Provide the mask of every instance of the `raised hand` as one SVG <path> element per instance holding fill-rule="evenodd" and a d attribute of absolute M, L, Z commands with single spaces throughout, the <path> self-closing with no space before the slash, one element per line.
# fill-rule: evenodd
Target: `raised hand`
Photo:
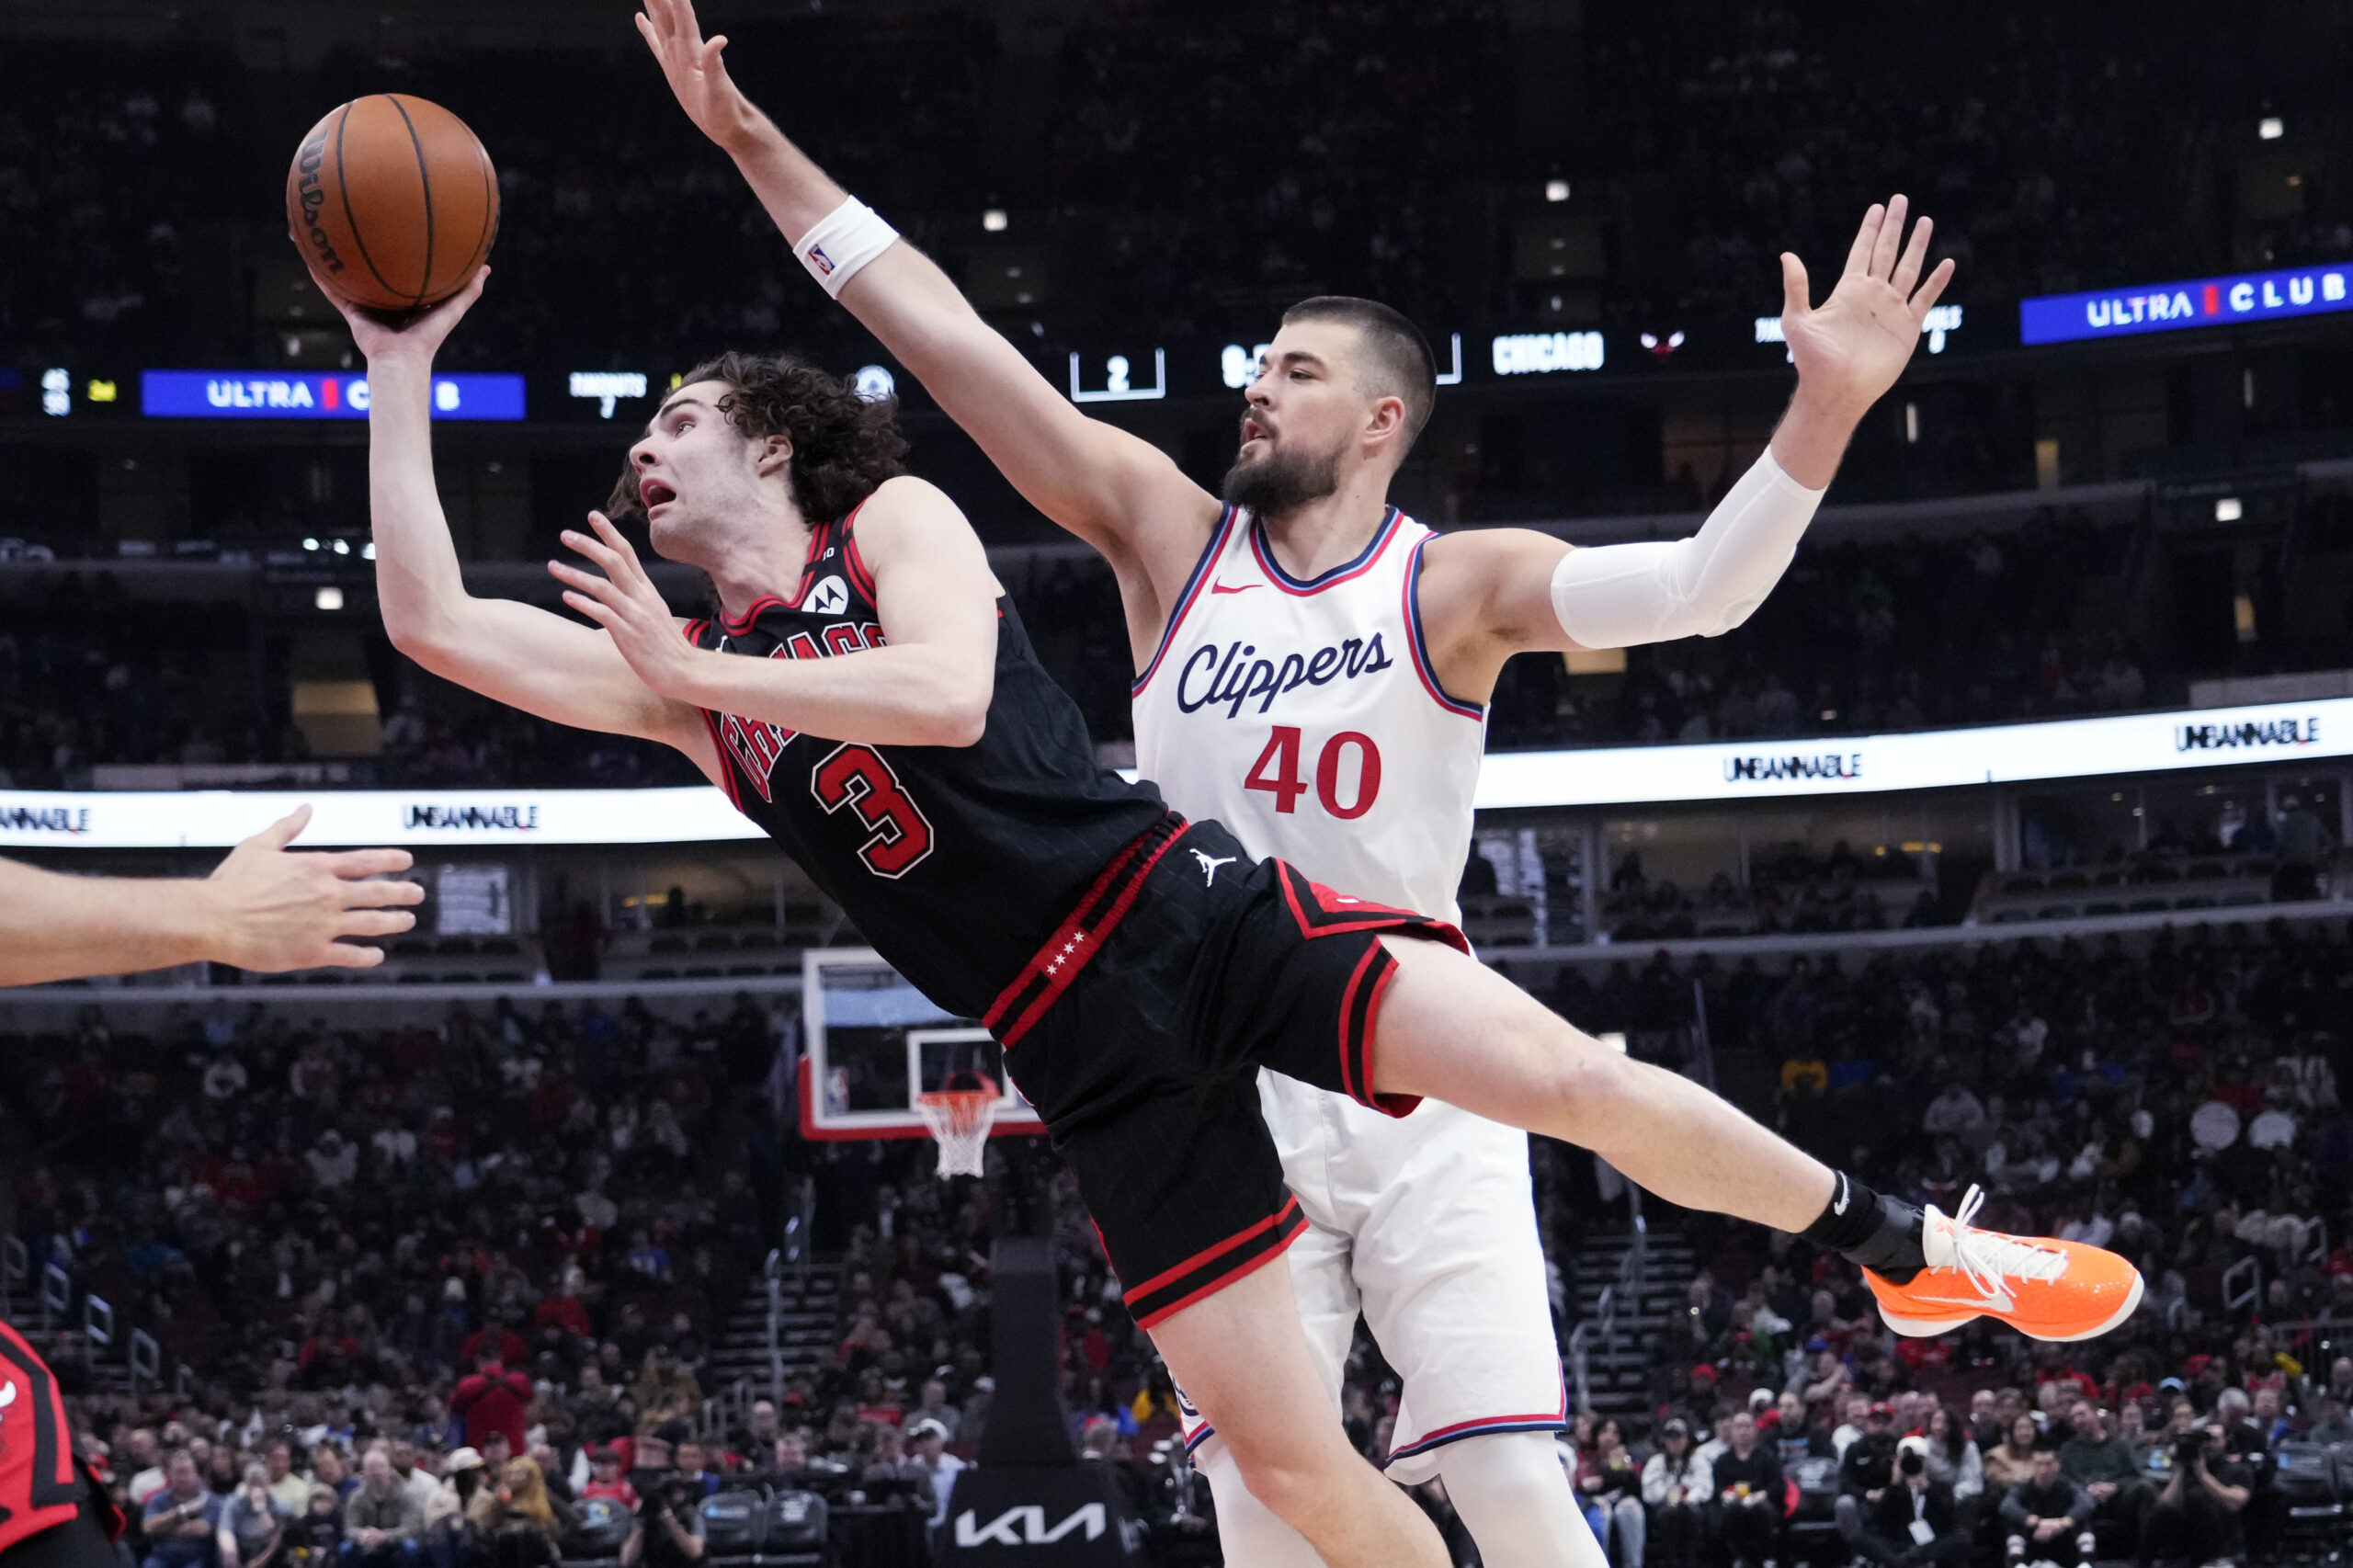
<path fill-rule="evenodd" d="M 290 852 L 287 847 L 310 822 L 313 809 L 306 805 L 239 844 L 200 886 L 212 934 L 205 945 L 209 955 L 244 969 L 266 972 L 320 967 L 369 968 L 381 963 L 382 950 L 335 938 L 390 937 L 413 928 L 415 918 L 404 906 L 422 903 L 425 889 L 414 882 L 370 880 L 408 869 L 414 858 L 404 849 L 374 849 L 329 854 Z"/>
<path fill-rule="evenodd" d="M 491 268 L 485 264 L 464 288 L 441 303 L 421 312 L 393 316 L 355 305 L 335 293 L 313 267 L 312 274 L 319 291 L 346 318 L 357 347 L 369 362 L 408 355 L 429 364 L 465 313 L 483 294 Z"/>
<path fill-rule="evenodd" d="M 732 151 L 766 123 L 765 116 L 742 93 L 731 80 L 722 57 L 728 40 L 723 35 L 703 40 L 691 0 L 643 0 L 645 9 L 633 18 L 682 108 L 698 128 L 722 147 Z"/>
<path fill-rule="evenodd" d="M 1933 223 L 1925 217 L 1916 222 L 1908 244 L 1901 244 L 1907 203 L 1900 194 L 1867 211 L 1833 292 L 1818 306 L 1811 305 L 1806 268 L 1793 253 L 1780 256 L 1785 290 L 1782 331 L 1800 376 L 1801 396 L 1819 399 L 1857 417 L 1893 385 L 1915 350 L 1925 317 L 1951 279 L 1956 264 L 1948 257 L 1921 283 Z"/>
<path fill-rule="evenodd" d="M 564 603 L 603 628 L 646 687 L 665 697 L 683 697 L 688 690 L 695 660 L 704 656 L 682 635 L 672 612 L 625 538 L 601 512 L 590 512 L 587 517 L 596 537 L 567 529 L 561 535 L 564 544 L 599 567 L 603 576 L 559 561 L 548 563 L 551 574 L 565 585 Z"/>

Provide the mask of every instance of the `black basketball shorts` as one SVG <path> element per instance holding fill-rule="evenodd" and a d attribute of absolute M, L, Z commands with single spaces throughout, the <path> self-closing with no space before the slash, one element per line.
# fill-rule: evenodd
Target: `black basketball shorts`
<path fill-rule="evenodd" d="M 1045 1122 L 1055 1150 L 1074 1170 L 1135 1321 L 1145 1329 L 1279 1256 L 1306 1226 L 1260 1112 L 1256 1070 L 1263 1066 L 1402 1118 L 1419 1101 L 1372 1094 L 1372 1051 L 1381 1001 L 1396 966 L 1378 938 L 1389 932 L 1444 941 L 1468 952 L 1463 936 L 1444 922 L 1333 892 L 1278 858 L 1253 862 L 1233 836 L 1215 822 L 1189 824 L 1172 812 L 1115 858 L 1051 938 L 998 998 L 983 1021 L 1005 1045 L 1007 1071 Z"/>

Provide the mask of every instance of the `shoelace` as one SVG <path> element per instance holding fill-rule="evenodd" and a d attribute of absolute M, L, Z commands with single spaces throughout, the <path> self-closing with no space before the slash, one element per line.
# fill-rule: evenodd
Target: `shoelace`
<path fill-rule="evenodd" d="M 2003 1277 L 2044 1282 L 2055 1281 L 2065 1272 L 2069 1260 L 2064 1252 L 2045 1248 L 2002 1233 L 1975 1229 L 1971 1221 L 1984 1203 L 1982 1187 L 1972 1185 L 1951 1219 L 1954 1263 L 1981 1292 L 1990 1297 L 1999 1292 Z"/>

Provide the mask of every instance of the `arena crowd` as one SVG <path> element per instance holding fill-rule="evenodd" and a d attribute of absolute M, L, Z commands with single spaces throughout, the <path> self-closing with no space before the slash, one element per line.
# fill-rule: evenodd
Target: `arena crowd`
<path fill-rule="evenodd" d="M 297 1024 L 279 1007 L 190 1011 L 155 1037 L 113 1033 L 95 1006 L 74 1034 L 5 1040 L 9 1137 L 38 1125 L 40 1154 L 17 1191 L 17 1233 L 203 1371 L 192 1393 L 82 1392 L 78 1413 L 116 1482 L 149 1510 L 165 1493 L 267 1535 L 246 1473 L 257 1463 L 292 1544 L 312 1529 L 372 1562 L 386 1532 L 429 1553 L 487 1550 L 502 1529 L 563 1537 L 565 1510 L 626 1479 L 640 1496 L 681 1469 L 707 1488 L 742 1476 L 872 1489 L 930 1508 L 986 1428 L 989 1244 L 1006 1223 L 1010 1181 L 935 1183 L 927 1145 L 804 1145 L 762 1098 L 787 1024 L 743 998 L 681 1028 L 634 1006 L 456 1009 L 437 1028 L 373 1032 Z M 1887 1335 L 1852 1268 L 1787 1236 L 1652 1206 L 1649 1223 L 1688 1235 L 1704 1267 L 1656 1347 L 1641 1415 L 1580 1423 L 1564 1453 L 1620 1566 L 1787 1558 L 1810 1527 L 1889 1562 L 1980 1556 L 2072 1563 L 2086 1524 L 2101 1558 L 2210 1559 L 2279 1546 L 2298 1443 L 2346 1439 L 2353 1279 L 2345 1199 L 2353 1131 L 2336 1087 L 2353 1023 L 2353 931 L 2279 922 L 2162 932 L 2144 946 L 2026 940 L 1789 967 L 1669 963 L 1597 987 L 1566 971 L 1549 997 L 1568 1017 L 1665 1038 L 1687 1022 L 1690 980 L 1701 982 L 1726 1087 L 1824 1157 L 1950 1212 L 1982 1187 L 1981 1223 L 2116 1246 L 2141 1264 L 2150 1298 L 2122 1331 L 2084 1346 L 2039 1346 L 1980 1324 L 1932 1341 Z M 1175 1391 L 1131 1322 L 1068 1176 L 1040 1165 L 1064 1275 L 1063 1389 L 1084 1440 L 1170 1533 L 1201 1521 L 1174 1506 Z M 699 1417 L 713 1339 L 801 1176 L 815 1176 L 820 1244 L 842 1256 L 842 1322 L 824 1363 L 707 1432 Z M 1581 1240 L 1623 1223 L 1591 1157 L 1536 1140 L 1532 1168 L 1563 1335 L 1574 1324 Z M 1370 1340 L 1360 1340 L 1346 1389 L 1348 1430 L 1369 1455 L 1382 1454 L 1398 1386 Z M 231 1568 L 194 1514 L 148 1528 L 155 1568 Z M 1934 1551 L 1892 1516 L 1919 1436 Z M 554 1526 L 450 1522 L 506 1490 L 530 1516 L 544 1485 Z M 2188 1433 L 2212 1426 L 2212 1454 L 2181 1470 Z"/>

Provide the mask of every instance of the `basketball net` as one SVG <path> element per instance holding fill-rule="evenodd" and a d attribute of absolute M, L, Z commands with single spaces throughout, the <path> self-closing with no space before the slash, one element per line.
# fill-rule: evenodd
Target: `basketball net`
<path fill-rule="evenodd" d="M 999 1090 L 992 1088 L 967 1088 L 923 1092 L 916 1096 L 917 1108 L 940 1148 L 937 1175 L 943 1176 L 983 1176 L 985 1148 L 1001 1102 Z"/>

